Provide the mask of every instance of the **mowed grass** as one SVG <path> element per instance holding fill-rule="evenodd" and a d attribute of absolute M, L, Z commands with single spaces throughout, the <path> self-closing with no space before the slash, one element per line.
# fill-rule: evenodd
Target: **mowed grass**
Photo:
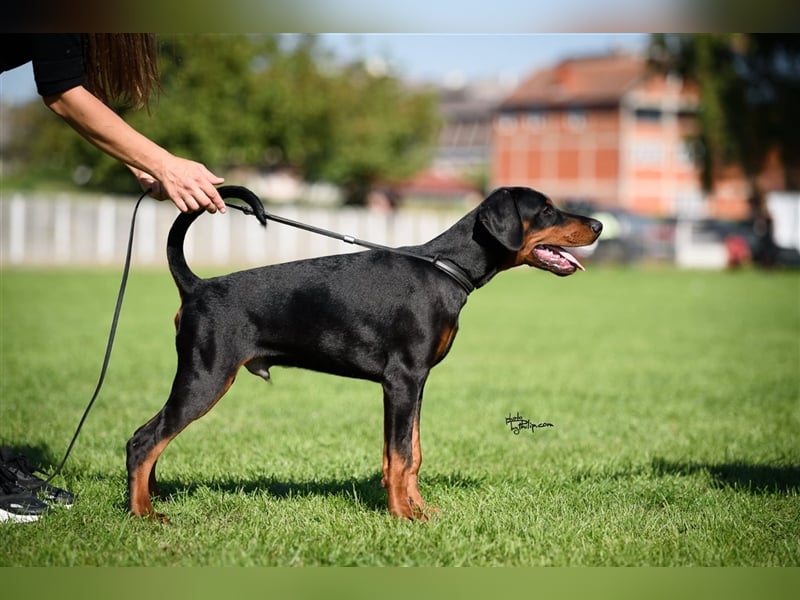
<path fill-rule="evenodd" d="M 566 279 L 524 268 L 503 274 L 469 298 L 451 355 L 430 374 L 423 405 L 421 490 L 426 499 L 441 510 L 428 524 L 405 522 L 388 517 L 379 475 L 382 449 L 382 405 L 379 385 L 297 370 L 275 368 L 270 385 L 243 370 L 224 400 L 172 442 L 159 463 L 159 479 L 167 500 L 155 504 L 172 519 L 169 526 L 126 515 L 125 443 L 132 433 L 161 407 L 169 391 L 175 365 L 172 319 L 179 300 L 168 273 L 138 272 L 134 266 L 105 386 L 58 483 L 79 494 L 78 504 L 30 524 L 0 524 L 0 565 L 766 565 L 799 565 L 800 561 L 800 278 L 797 273 L 718 273 L 594 268 Z M 94 387 L 100 366 L 119 279 L 118 272 L 70 271 L 6 271 L 1 274 L 0 442 L 22 449 L 51 467 L 59 461 Z M 554 426 L 512 434 L 504 419 L 517 413 L 534 423 L 549 422 Z"/>

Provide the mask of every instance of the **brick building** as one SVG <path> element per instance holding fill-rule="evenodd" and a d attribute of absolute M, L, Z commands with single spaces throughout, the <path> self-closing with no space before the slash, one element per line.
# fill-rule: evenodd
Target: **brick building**
<path fill-rule="evenodd" d="M 481 197 L 488 183 L 493 116 L 499 104 L 514 86 L 498 78 L 489 78 L 451 87 L 443 87 L 437 90 L 442 123 L 435 155 L 427 168 L 396 188 L 403 197 L 442 203 L 444 201 L 472 202 Z"/>
<path fill-rule="evenodd" d="M 713 195 L 704 198 L 688 138 L 696 124 L 698 94 L 695 87 L 680 80 L 648 71 L 645 59 L 627 54 L 570 59 L 536 72 L 520 84 L 498 107 L 493 120 L 490 167 L 491 185 L 527 185 L 541 190 L 557 201 L 576 199 L 593 201 L 605 206 L 622 208 L 645 215 L 662 216 L 685 215 L 743 219 L 747 214 L 747 189 L 743 178 L 732 176 L 717 186 Z"/>

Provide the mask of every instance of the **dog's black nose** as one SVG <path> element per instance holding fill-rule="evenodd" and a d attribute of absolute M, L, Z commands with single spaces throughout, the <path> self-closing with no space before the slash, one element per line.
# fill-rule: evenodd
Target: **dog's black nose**
<path fill-rule="evenodd" d="M 590 219 L 591 223 L 590 222 L 590 226 L 593 232 L 599 235 L 602 231 L 603 227 L 603 224 L 599 221 L 595 219 Z"/>

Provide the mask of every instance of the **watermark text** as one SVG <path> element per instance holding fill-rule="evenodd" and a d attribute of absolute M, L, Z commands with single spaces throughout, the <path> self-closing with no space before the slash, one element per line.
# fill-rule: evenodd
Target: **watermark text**
<path fill-rule="evenodd" d="M 530 429 L 533 434 L 537 428 L 555 427 L 552 423 L 547 422 L 535 423 L 523 417 L 517 412 L 515 416 L 508 415 L 505 419 L 505 423 L 510 426 L 511 432 L 515 435 L 519 435 L 520 431 L 526 429 Z"/>

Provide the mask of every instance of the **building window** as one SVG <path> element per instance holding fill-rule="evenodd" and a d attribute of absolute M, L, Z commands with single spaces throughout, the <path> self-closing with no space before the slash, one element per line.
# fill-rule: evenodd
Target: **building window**
<path fill-rule="evenodd" d="M 583 129 L 586 125 L 587 118 L 585 110 L 579 109 L 570 109 L 566 115 L 566 122 L 568 127 L 576 130 Z"/>
<path fill-rule="evenodd" d="M 532 129 L 541 129 L 546 123 L 546 113 L 542 110 L 532 110 L 527 113 L 525 121 L 527 126 Z"/>
<path fill-rule="evenodd" d="M 497 120 L 497 126 L 499 130 L 506 131 L 515 129 L 517 122 L 517 118 L 515 114 L 511 113 L 504 113 L 500 114 Z"/>
<path fill-rule="evenodd" d="M 662 112 L 660 109 L 654 108 L 635 108 L 635 116 L 638 121 L 651 122 L 658 122 L 661 120 Z"/>
<path fill-rule="evenodd" d="M 645 166 L 654 166 L 661 165 L 665 159 L 664 147 L 661 142 L 649 141 L 640 141 L 635 143 L 632 149 L 632 159 L 635 164 Z"/>

